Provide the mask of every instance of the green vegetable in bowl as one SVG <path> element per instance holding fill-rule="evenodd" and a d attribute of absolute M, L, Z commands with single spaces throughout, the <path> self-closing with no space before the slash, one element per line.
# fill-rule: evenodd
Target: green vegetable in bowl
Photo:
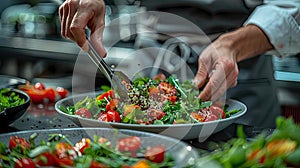
<path fill-rule="evenodd" d="M 0 89 L 0 111 L 3 111 L 4 109 L 13 107 L 18 106 L 25 103 L 25 99 L 19 97 L 19 95 L 18 95 L 10 89 L 8 88 L 4 88 Z"/>

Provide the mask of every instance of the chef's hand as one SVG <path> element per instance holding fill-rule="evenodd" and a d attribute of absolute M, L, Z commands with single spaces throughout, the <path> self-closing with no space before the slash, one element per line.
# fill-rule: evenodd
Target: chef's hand
<path fill-rule="evenodd" d="M 73 41 L 77 43 L 79 47 L 80 47 L 85 51 L 89 50 L 88 44 L 86 40 L 86 36 L 85 31 L 86 25 L 90 29 L 91 33 L 90 38 L 94 46 L 101 56 L 106 57 L 106 52 L 102 44 L 102 37 L 105 25 L 105 4 L 103 0 L 66 0 L 59 8 L 59 13 L 61 24 L 61 33 L 63 37 L 68 38 Z"/>
<path fill-rule="evenodd" d="M 256 56 L 272 49 L 273 47 L 265 33 L 257 26 L 251 24 L 244 27 L 242 27 L 232 32 L 227 33 L 222 35 L 207 47 L 200 55 L 198 62 L 198 70 L 194 80 L 195 85 L 200 88 L 205 86 L 199 96 L 203 100 L 211 100 L 216 101 L 224 95 L 228 88 L 233 87 L 237 85 L 237 80 L 239 71 L 238 69 L 237 62 Z"/>
<path fill-rule="evenodd" d="M 234 52 L 228 48 L 226 41 L 221 38 L 219 38 L 208 46 L 201 54 L 198 60 L 198 70 L 194 80 L 195 84 L 200 88 L 205 86 L 201 92 L 199 96 L 204 101 L 210 100 L 217 101 L 221 97 L 222 97 L 228 88 L 233 87 L 237 85 L 238 69 L 236 60 L 236 56 Z"/>

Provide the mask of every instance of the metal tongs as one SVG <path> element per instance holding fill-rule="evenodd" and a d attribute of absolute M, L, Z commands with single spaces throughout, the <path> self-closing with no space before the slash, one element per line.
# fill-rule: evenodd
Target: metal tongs
<path fill-rule="evenodd" d="M 115 91 L 115 93 L 119 95 L 121 99 L 128 99 L 128 91 L 125 86 L 123 82 L 130 84 L 132 83 L 128 76 L 122 72 L 117 70 L 112 70 L 110 67 L 98 53 L 93 46 L 93 45 L 88 37 L 87 39 L 89 47 L 88 54 L 88 55 L 90 58 L 96 65 L 109 81 L 110 82 L 112 87 Z"/>

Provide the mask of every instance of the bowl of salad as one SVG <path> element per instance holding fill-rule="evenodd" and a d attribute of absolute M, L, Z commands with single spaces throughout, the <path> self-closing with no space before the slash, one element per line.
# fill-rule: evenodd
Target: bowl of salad
<path fill-rule="evenodd" d="M 173 167 L 190 167 L 195 164 L 196 159 L 199 158 L 198 152 L 192 147 L 187 144 L 176 139 L 155 134 L 131 130 L 103 128 L 68 128 L 64 129 L 34 130 L 9 133 L 0 135 L 0 144 L 2 150 L 0 150 L 0 164 L 3 167 L 89 167 Z"/>
<path fill-rule="evenodd" d="M 130 83 L 124 83 L 125 88 L 128 90 L 128 99 L 120 99 L 117 94 L 113 90 L 109 88 L 100 92 L 87 93 L 70 96 L 57 102 L 55 106 L 58 113 L 72 120 L 79 125 L 83 127 L 108 127 L 139 130 L 144 131 L 158 133 L 180 139 L 206 138 L 230 125 L 247 111 L 247 107 L 243 103 L 236 100 L 229 99 L 225 101 L 225 106 L 221 108 L 211 101 L 202 101 L 198 98 L 199 90 L 193 86 L 190 81 L 181 82 L 174 76 L 170 76 L 166 78 L 161 76 L 156 78 L 141 77 L 136 79 Z"/>
<path fill-rule="evenodd" d="M 22 91 L 17 89 L 7 88 L 4 88 L 0 89 L 0 125 L 8 125 L 12 123 L 19 118 L 25 113 L 28 108 L 30 104 L 30 97 L 26 93 Z"/>

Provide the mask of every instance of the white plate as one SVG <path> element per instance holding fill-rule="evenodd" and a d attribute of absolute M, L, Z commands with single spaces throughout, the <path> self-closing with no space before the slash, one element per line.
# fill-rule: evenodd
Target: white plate
<path fill-rule="evenodd" d="M 65 129 L 59 129 L 39 130 L 21 131 L 12 133 L 0 134 L 0 141 L 8 145 L 10 137 L 16 135 L 27 139 L 34 133 L 38 133 L 38 138 L 34 141 L 37 143 L 43 140 L 47 140 L 50 133 L 51 134 L 59 134 L 68 135 L 68 139 L 73 143 L 77 142 L 83 138 L 87 138 L 88 137 L 92 139 L 94 135 L 97 135 L 109 139 L 113 144 L 115 140 L 125 136 L 137 136 L 141 138 L 142 142 L 142 149 L 150 146 L 161 145 L 163 144 L 166 148 L 167 152 L 169 152 L 174 159 L 177 167 L 186 167 L 188 164 L 191 165 L 195 164 L 196 159 L 199 158 L 198 152 L 192 147 L 183 142 L 176 139 L 151 133 L 142 132 L 133 130 L 118 129 L 118 133 L 116 136 L 116 129 L 104 128 L 67 128 Z"/>
<path fill-rule="evenodd" d="M 172 137 L 179 139 L 185 139 L 183 140 L 199 138 L 200 141 L 204 140 L 214 133 L 218 132 L 229 126 L 231 124 L 238 118 L 245 114 L 247 110 L 246 105 L 239 101 L 230 99 L 226 100 L 226 104 L 229 105 L 228 110 L 241 109 L 239 112 L 227 118 L 220 120 L 191 124 L 184 124 L 162 125 L 149 125 L 131 124 L 111 122 L 105 122 L 93 119 L 84 118 L 77 115 L 72 115 L 65 113 L 59 109 L 60 106 L 65 107 L 71 106 L 75 103 L 83 99 L 87 96 L 92 97 L 96 97 L 97 93 L 87 93 L 68 97 L 64 99 L 60 100 L 55 104 L 55 108 L 57 112 L 61 115 L 66 117 L 70 119 L 80 126 L 85 127 L 101 127 L 112 128 L 129 129 L 150 132 L 164 135 Z"/>

